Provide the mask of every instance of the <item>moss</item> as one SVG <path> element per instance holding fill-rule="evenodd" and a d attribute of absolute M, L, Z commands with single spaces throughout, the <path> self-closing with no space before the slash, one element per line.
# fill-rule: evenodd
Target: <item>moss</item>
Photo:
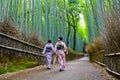
<path fill-rule="evenodd" d="M 3 74 L 7 72 L 13 72 L 26 69 L 29 68 L 30 68 L 40 65 L 40 62 L 28 59 L 29 58 L 25 58 L 21 59 L 21 61 L 15 60 L 11 62 L 12 61 L 7 62 L 7 66 L 6 63 L 0 63 L 0 74 Z"/>
<path fill-rule="evenodd" d="M 4 68 L 0 68 L 0 74 L 3 74 L 7 72 L 8 71 Z"/>

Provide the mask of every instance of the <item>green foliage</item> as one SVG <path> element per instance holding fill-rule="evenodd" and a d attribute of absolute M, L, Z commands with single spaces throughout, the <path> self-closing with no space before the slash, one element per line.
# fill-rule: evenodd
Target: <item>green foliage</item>
<path fill-rule="evenodd" d="M 68 11 L 73 13 L 71 14 L 77 15 L 78 17 L 73 18 L 76 19 L 78 24 L 79 20 L 79 13 L 83 12 L 82 11 L 81 1 L 79 0 L 65 0 L 66 4 L 66 6 L 65 8 L 64 0 L 10 0 L 8 1 L 4 0 L 0 0 L 0 10 L 1 8 L 0 20 L 3 20 L 5 16 L 10 17 L 13 22 L 17 23 L 17 24 L 21 31 L 25 31 L 22 33 L 29 34 L 33 32 L 37 32 L 35 34 L 39 36 L 39 37 L 43 37 L 46 41 L 49 39 L 51 39 L 54 44 L 59 36 L 63 36 L 66 43 L 66 39 L 68 28 L 68 27 L 66 19 L 66 10 L 70 10 Z M 73 28 L 70 28 L 71 32 L 70 36 L 73 36 Z M 74 24 L 72 20 L 72 16 L 69 16 L 70 20 L 71 23 Z M 73 47 L 74 43 L 70 43 L 70 46 L 68 47 Z M 78 42 L 76 44 L 78 44 L 79 39 L 78 39 L 74 41 Z M 74 40 L 74 38 L 71 38 L 67 40 Z M 78 25 L 74 26 L 77 27 Z M 79 51 L 81 50 L 76 50 Z M 77 31 L 76 33 L 78 33 Z M 79 37 L 78 35 L 77 37 Z M 82 43 L 81 41 L 80 43 Z M 75 45 L 77 46 L 79 45 Z"/>
<path fill-rule="evenodd" d="M 41 64 L 40 61 L 36 60 L 38 59 L 33 59 L 35 60 L 25 57 L 22 56 L 18 58 L 19 57 L 16 58 L 15 56 L 11 56 L 3 55 L 0 61 L 0 74 L 3 74 L 9 72 L 13 72 L 26 69 L 29 68 L 31 68 L 37 66 Z"/>
<path fill-rule="evenodd" d="M 17 70 L 19 68 L 14 64 L 10 64 L 9 67 L 8 72 L 13 72 Z"/>
<path fill-rule="evenodd" d="M 88 42 L 88 32 L 86 31 L 88 31 L 86 26 L 79 25 L 82 23 L 79 23 L 78 26 L 78 33 L 80 38 L 81 36 L 83 40 L 87 42 Z"/>
<path fill-rule="evenodd" d="M 13 72 L 26 69 L 29 68 L 31 68 L 39 65 L 39 63 L 35 61 L 31 61 L 24 59 L 23 62 L 9 62 L 9 63 L 6 69 L 4 67 L 4 63 L 2 63 L 3 67 L 1 66 L 0 70 L 0 74 L 3 74 L 9 72 Z"/>
<path fill-rule="evenodd" d="M 79 3 L 79 0 L 68 0 L 69 4 L 74 4 Z"/>
<path fill-rule="evenodd" d="M 3 68 L 0 68 L 0 74 L 3 74 L 7 72 L 7 70 Z"/>

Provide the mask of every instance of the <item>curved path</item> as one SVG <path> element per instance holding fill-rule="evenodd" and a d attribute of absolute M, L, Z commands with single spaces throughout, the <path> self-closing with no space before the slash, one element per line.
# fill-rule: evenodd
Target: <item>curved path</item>
<path fill-rule="evenodd" d="M 12 79 L 6 79 L 9 80 L 104 80 L 99 73 L 99 71 L 95 66 L 94 68 L 93 64 L 89 63 L 88 59 L 89 58 L 86 57 L 76 60 L 68 62 L 67 61 L 67 65 L 65 71 L 60 72 L 58 66 L 59 65 L 55 65 L 51 67 L 53 68 L 51 70 L 47 70 L 44 66 L 44 68 L 29 72 L 25 73 L 23 73 L 19 75 L 14 76 Z"/>

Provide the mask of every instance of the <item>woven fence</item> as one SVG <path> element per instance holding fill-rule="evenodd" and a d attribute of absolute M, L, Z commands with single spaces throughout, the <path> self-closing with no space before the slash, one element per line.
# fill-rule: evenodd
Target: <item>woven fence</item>
<path fill-rule="evenodd" d="M 40 60 L 40 61 L 42 64 L 45 63 L 45 58 L 42 54 L 42 51 L 43 49 L 39 47 L 34 45 L 18 39 L 7 35 L 2 33 L 0 33 L 0 57 L 3 57 L 3 55 L 6 55 L 18 57 L 27 57 L 32 59 L 36 58 L 36 59 Z"/>
<path fill-rule="evenodd" d="M 114 75 L 116 78 L 120 79 L 120 52 L 116 53 L 108 54 L 104 54 L 104 50 L 102 50 L 96 53 L 95 62 L 96 62 L 101 65 L 105 67 L 107 71 Z M 102 59 L 101 57 L 102 55 Z M 100 60 L 99 58 L 100 56 Z"/>

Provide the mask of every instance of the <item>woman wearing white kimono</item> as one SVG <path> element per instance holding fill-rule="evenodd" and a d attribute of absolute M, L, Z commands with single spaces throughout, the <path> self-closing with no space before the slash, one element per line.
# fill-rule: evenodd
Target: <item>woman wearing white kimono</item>
<path fill-rule="evenodd" d="M 64 70 L 66 62 L 65 55 L 67 49 L 66 45 L 62 40 L 64 39 L 61 37 L 59 37 L 58 41 L 55 45 L 55 52 L 58 57 L 59 65 L 59 70 L 62 71 Z"/>
<path fill-rule="evenodd" d="M 52 56 L 54 52 L 54 47 L 52 43 L 51 44 L 51 40 L 48 40 L 48 42 L 45 46 L 42 53 L 43 54 L 46 56 L 47 69 L 49 69 L 50 71 L 51 67 Z"/>

